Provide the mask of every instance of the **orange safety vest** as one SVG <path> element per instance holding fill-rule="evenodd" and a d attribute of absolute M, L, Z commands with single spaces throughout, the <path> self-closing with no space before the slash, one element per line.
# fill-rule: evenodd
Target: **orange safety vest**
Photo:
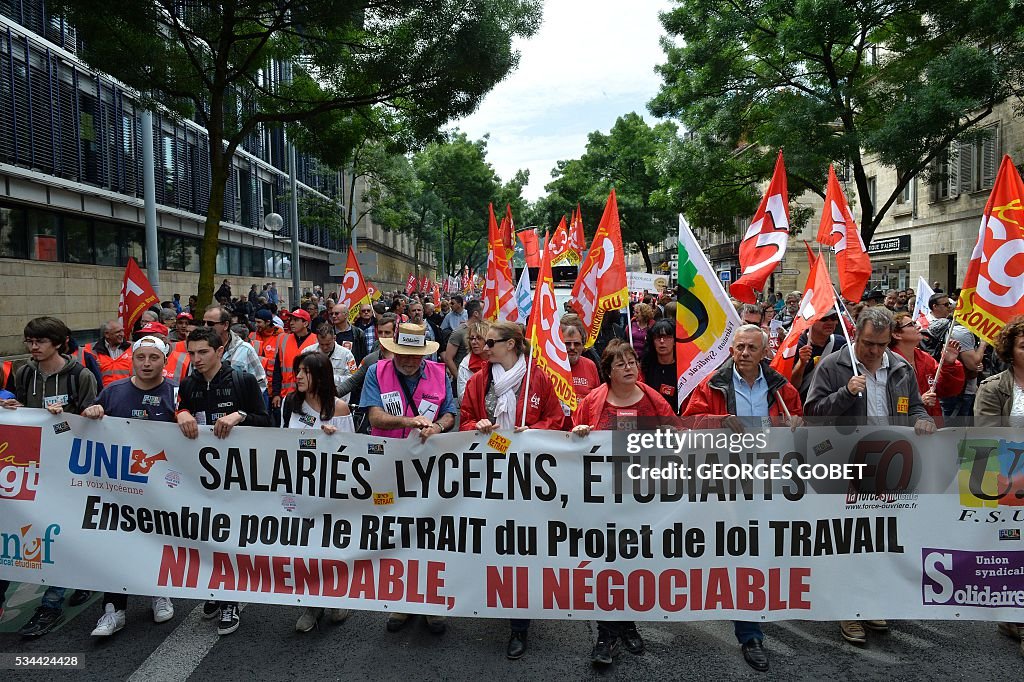
<path fill-rule="evenodd" d="M 190 366 L 190 358 L 187 352 L 178 351 L 176 348 L 168 355 L 165 367 L 162 374 L 165 379 L 170 379 L 176 382 L 180 385 L 181 381 L 187 376 Z"/>
<path fill-rule="evenodd" d="M 296 381 L 293 369 L 295 358 L 306 348 L 318 343 L 316 335 L 311 332 L 301 344 L 297 344 L 292 333 L 279 334 L 278 355 L 281 359 L 281 373 L 282 377 L 281 390 L 281 397 L 287 396 L 296 389 Z M 289 339 L 293 340 L 289 343 Z"/>
<path fill-rule="evenodd" d="M 109 354 L 95 353 L 90 345 L 88 352 L 92 353 L 97 360 L 101 371 L 102 387 L 105 387 L 117 380 L 124 379 L 130 377 L 133 369 L 132 362 L 132 354 L 130 348 L 124 352 L 114 361 Z M 84 356 L 82 363 L 84 367 Z"/>
<path fill-rule="evenodd" d="M 273 326 L 274 332 L 271 336 L 262 336 L 257 332 L 250 332 L 249 339 L 251 344 L 257 352 L 259 356 L 268 380 L 272 377 L 275 365 L 276 356 L 282 332 Z"/>

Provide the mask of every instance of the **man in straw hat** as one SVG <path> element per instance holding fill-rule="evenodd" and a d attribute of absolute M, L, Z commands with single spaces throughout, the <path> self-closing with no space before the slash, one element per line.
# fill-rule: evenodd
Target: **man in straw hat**
<path fill-rule="evenodd" d="M 371 435 L 404 438 L 416 431 L 423 442 L 431 436 L 452 429 L 457 411 L 444 364 L 425 359 L 438 351 L 438 342 L 427 341 L 425 328 L 423 324 L 401 323 L 395 339 L 385 336 L 379 338 L 380 347 L 392 354 L 391 358 L 380 360 L 367 370 L 361 397 L 361 404 L 368 409 L 368 415 L 371 426 Z M 409 614 L 391 613 L 387 620 L 387 631 L 394 632 L 400 630 L 411 618 Z M 443 634 L 446 629 L 446 618 L 442 616 L 426 616 L 426 625 L 433 634 Z"/>

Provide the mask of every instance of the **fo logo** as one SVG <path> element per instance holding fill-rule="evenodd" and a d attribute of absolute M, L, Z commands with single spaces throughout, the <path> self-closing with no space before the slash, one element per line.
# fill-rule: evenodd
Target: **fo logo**
<path fill-rule="evenodd" d="M 69 468 L 72 473 L 79 475 L 89 475 L 138 483 L 147 483 L 150 471 L 157 461 L 168 461 L 164 451 L 151 455 L 140 449 L 134 449 L 129 445 L 110 444 L 94 441 L 75 438 L 72 444 L 69 456 Z"/>
<path fill-rule="evenodd" d="M 1007 506 L 1024 507 L 1024 443 L 992 439 L 967 439 L 960 443 L 958 482 L 960 504 L 964 507 L 992 507 Z"/>
<path fill-rule="evenodd" d="M 51 548 L 56 536 L 60 534 L 60 526 L 56 524 L 49 524 L 41 536 L 33 532 L 31 523 L 20 528 L 18 533 L 12 533 L 0 532 L 0 565 L 4 565 L 27 568 L 41 568 L 43 564 L 54 564 L 51 555 Z"/>
<path fill-rule="evenodd" d="M 35 500 L 40 478 L 40 456 L 41 430 L 36 427 L 1 425 L 0 430 L 0 499 L 27 500 Z"/>

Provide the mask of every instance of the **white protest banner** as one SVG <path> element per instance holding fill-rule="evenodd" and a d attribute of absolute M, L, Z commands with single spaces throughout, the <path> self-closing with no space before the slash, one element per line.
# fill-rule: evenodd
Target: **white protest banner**
<path fill-rule="evenodd" d="M 627 286 L 630 292 L 641 292 L 646 291 L 653 294 L 662 294 L 666 288 L 670 286 L 670 276 L 666 273 L 627 272 Z"/>
<path fill-rule="evenodd" d="M 740 433 L 710 431 L 594 433 L 585 438 L 558 432 L 440 435 L 421 442 L 308 431 L 237 427 L 222 441 L 205 426 L 195 441 L 183 439 L 176 426 L 107 417 L 98 422 L 21 408 L 0 413 L 0 578 L 132 594 L 490 617 L 674 620 L 735 619 L 745 620 L 886 618 L 1024 620 L 1024 571 L 1020 535 L 1022 523 L 1019 429 L 945 430 L 926 439 L 903 427 L 773 429 Z M 899 481 L 898 492 L 869 492 L 877 480 Z M 754 480 L 739 483 L 731 477 L 745 466 Z M 839 477 L 856 473 L 859 489 Z"/>

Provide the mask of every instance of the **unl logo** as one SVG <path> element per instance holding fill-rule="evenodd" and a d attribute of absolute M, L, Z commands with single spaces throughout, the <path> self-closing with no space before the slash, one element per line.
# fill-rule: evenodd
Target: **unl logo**
<path fill-rule="evenodd" d="M 34 500 L 39 483 L 40 469 L 40 456 L 41 430 L 36 427 L 5 425 L 0 427 L 0 499 Z"/>
<path fill-rule="evenodd" d="M 69 468 L 72 473 L 79 475 L 89 475 L 138 483 L 148 483 L 148 475 L 156 462 L 168 460 L 164 450 L 151 455 L 127 445 L 108 444 L 74 438 L 69 457 Z"/>

